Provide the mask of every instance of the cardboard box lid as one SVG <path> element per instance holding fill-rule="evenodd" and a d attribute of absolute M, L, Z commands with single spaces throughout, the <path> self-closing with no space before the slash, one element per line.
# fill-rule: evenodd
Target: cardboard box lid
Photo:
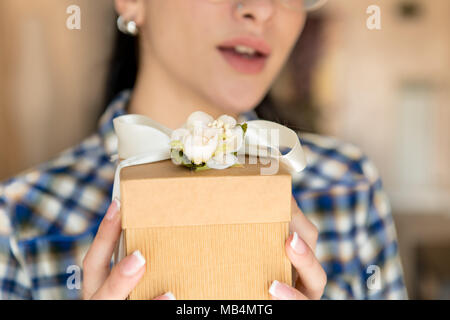
<path fill-rule="evenodd" d="M 250 165 L 248 157 L 242 167 L 234 167 L 222 170 L 209 170 L 194 172 L 184 167 L 173 164 L 171 160 L 167 160 L 154 163 L 124 168 L 121 172 L 121 198 L 122 228 L 137 228 L 200 225 L 221 224 L 268 223 L 291 221 L 291 176 L 286 168 L 280 162 L 278 172 L 273 175 L 261 175 L 261 168 L 268 168 L 259 162 Z"/>

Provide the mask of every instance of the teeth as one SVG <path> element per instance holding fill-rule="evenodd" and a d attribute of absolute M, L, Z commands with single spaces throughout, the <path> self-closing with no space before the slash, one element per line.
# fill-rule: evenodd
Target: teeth
<path fill-rule="evenodd" d="M 252 48 L 246 46 L 240 45 L 234 47 L 234 50 L 239 53 L 242 54 L 254 55 L 256 52 L 256 50 Z"/>

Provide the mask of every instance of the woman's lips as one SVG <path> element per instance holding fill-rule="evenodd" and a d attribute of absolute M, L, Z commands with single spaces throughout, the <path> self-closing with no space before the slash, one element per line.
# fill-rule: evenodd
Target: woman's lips
<path fill-rule="evenodd" d="M 262 72 L 265 66 L 267 60 L 271 53 L 271 49 L 265 41 L 260 39 L 247 37 L 245 38 L 236 38 L 225 42 L 219 45 L 217 48 L 226 61 L 238 72 L 248 74 L 256 74 Z"/>
<path fill-rule="evenodd" d="M 247 74 L 256 74 L 262 72 L 265 66 L 267 58 L 266 56 L 260 56 L 256 55 L 252 57 L 247 57 L 234 51 L 234 49 L 223 49 L 219 48 L 219 51 L 225 59 L 236 71 Z"/>

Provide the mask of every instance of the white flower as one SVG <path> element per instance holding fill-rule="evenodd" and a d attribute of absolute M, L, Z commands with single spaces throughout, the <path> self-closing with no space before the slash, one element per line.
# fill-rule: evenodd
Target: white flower
<path fill-rule="evenodd" d="M 235 119 L 227 115 L 223 115 L 219 117 L 217 121 L 219 121 L 224 124 L 224 128 L 233 128 L 235 127 L 237 123 Z"/>
<path fill-rule="evenodd" d="M 243 131 L 241 127 L 239 126 L 233 127 L 235 128 L 225 130 L 224 134 L 224 138 L 222 142 L 220 143 L 224 145 L 224 151 L 228 153 L 236 152 L 237 151 L 241 148 L 243 141 Z"/>
<path fill-rule="evenodd" d="M 178 129 L 173 131 L 171 137 L 171 141 L 174 142 L 180 142 L 178 145 L 178 143 L 176 144 L 177 148 L 179 145 L 182 149 L 182 147 L 184 137 L 188 136 L 190 133 L 190 131 L 184 128 L 180 128 Z"/>
<path fill-rule="evenodd" d="M 222 115 L 216 120 L 204 112 L 198 111 L 191 114 L 188 118 L 183 128 L 173 131 L 171 138 L 171 146 L 173 150 L 181 150 L 184 156 L 195 165 L 200 165 L 204 162 L 210 168 L 219 169 L 223 169 L 231 166 L 237 163 L 237 158 L 233 153 L 237 152 L 241 147 L 243 142 L 243 131 L 240 125 L 237 124 L 235 119 L 227 115 Z"/>
<path fill-rule="evenodd" d="M 193 134 L 190 134 L 184 137 L 183 143 L 184 147 L 183 151 L 185 155 L 197 165 L 208 161 L 213 155 L 217 148 L 219 135 L 218 131 L 210 128 L 195 128 Z"/>
<path fill-rule="evenodd" d="M 232 166 L 238 162 L 238 159 L 234 154 L 230 153 L 219 153 L 214 155 L 211 159 L 206 162 L 206 164 L 209 168 L 216 169 L 224 169 L 229 167 Z"/>
<path fill-rule="evenodd" d="M 207 114 L 201 111 L 196 111 L 189 116 L 186 122 L 185 127 L 189 130 L 191 130 L 196 127 L 207 127 L 209 123 L 213 122 L 214 118 Z"/>

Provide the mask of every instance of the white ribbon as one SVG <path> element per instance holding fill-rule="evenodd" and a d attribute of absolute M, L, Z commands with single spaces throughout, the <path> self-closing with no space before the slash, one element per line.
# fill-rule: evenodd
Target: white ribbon
<path fill-rule="evenodd" d="M 140 115 L 126 115 L 114 118 L 114 127 L 118 140 L 118 158 L 123 160 L 119 162 L 115 172 L 115 176 L 113 188 L 112 199 L 116 199 L 120 200 L 120 172 L 122 168 L 170 159 L 170 141 L 172 130 L 147 117 Z M 291 173 L 300 172 L 306 167 L 306 159 L 299 140 L 297 133 L 287 127 L 274 122 L 263 120 L 252 120 L 247 122 L 247 129 L 244 142 L 241 149 L 238 153 L 244 153 L 253 156 L 261 155 L 260 149 L 271 149 L 267 155 L 278 160 L 287 166 Z M 122 233 L 115 256 L 115 262 L 119 261 L 124 255 L 123 237 Z M 272 141 L 271 133 L 274 129 L 278 134 L 278 141 Z M 291 150 L 283 156 L 279 148 L 288 148 Z"/>

